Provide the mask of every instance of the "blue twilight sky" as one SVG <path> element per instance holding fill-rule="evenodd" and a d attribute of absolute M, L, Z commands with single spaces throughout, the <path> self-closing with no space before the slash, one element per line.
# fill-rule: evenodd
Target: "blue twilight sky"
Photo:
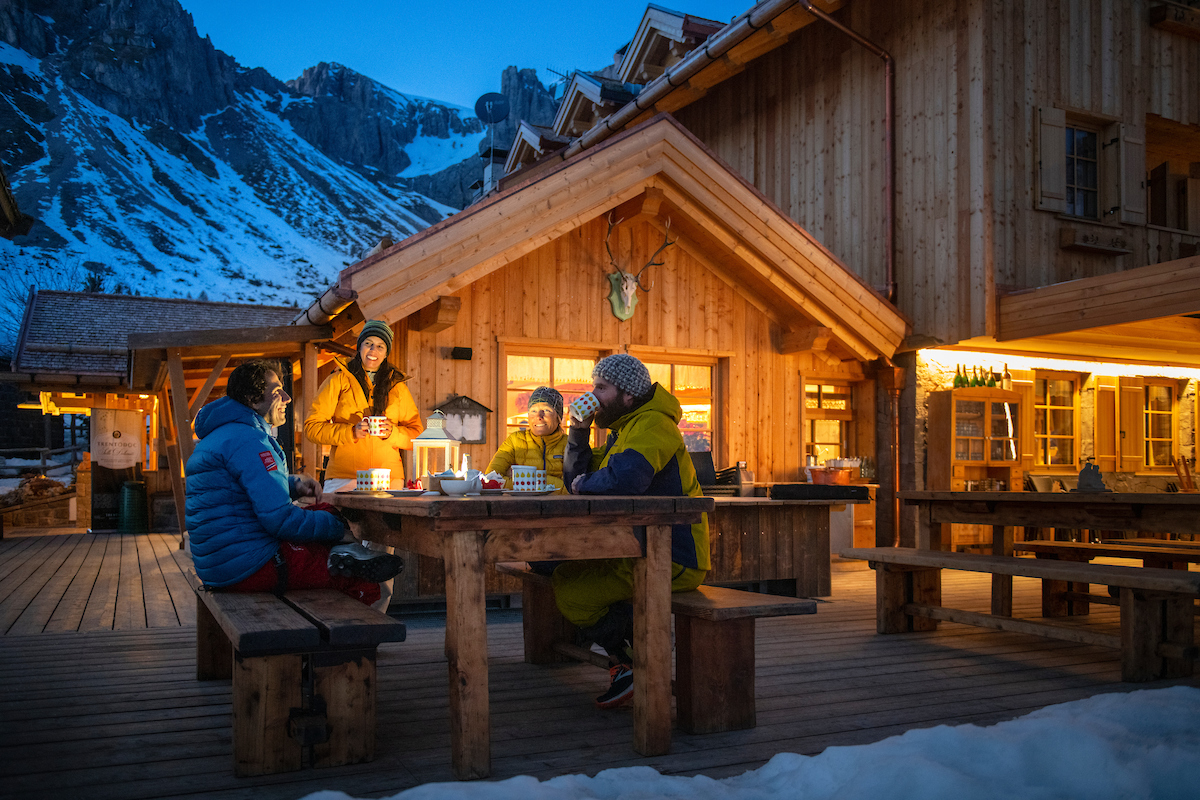
<path fill-rule="evenodd" d="M 289 80 L 321 61 L 338 62 L 401 92 L 471 107 L 482 93 L 498 91 L 501 71 L 508 65 L 537 69 L 543 84 L 554 82 L 550 70 L 599 69 L 612 62 L 612 54 L 631 38 L 648 4 L 642 0 L 602 0 L 590 3 L 552 3 L 529 0 L 421 0 L 202 0 L 181 0 L 183 7 L 192 14 L 199 34 L 246 67 L 263 67 L 279 80 Z M 655 5 L 726 23 L 754 5 L 754 0 L 669 0 Z"/>

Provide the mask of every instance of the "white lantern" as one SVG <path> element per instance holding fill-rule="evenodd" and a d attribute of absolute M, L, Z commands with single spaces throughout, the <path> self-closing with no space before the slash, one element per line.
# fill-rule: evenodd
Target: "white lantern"
<path fill-rule="evenodd" d="M 445 428 L 445 414 L 436 410 L 426 420 L 425 430 L 412 440 L 413 458 L 415 477 L 419 479 L 427 475 L 436 475 L 448 469 L 452 470 L 457 469 L 460 444 L 458 440 L 448 434 Z"/>

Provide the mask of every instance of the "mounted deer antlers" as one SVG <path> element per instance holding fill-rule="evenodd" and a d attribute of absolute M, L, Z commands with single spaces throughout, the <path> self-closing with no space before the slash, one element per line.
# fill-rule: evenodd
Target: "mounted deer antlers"
<path fill-rule="evenodd" d="M 630 318 L 636 305 L 636 289 L 640 288 L 647 293 L 653 287 L 653 283 L 648 287 L 641 283 L 641 277 L 650 266 L 660 266 L 665 263 L 656 260 L 661 252 L 676 243 L 668 238 L 671 222 L 669 216 L 666 221 L 663 244 L 655 251 L 638 273 L 623 270 L 618 264 L 611 249 L 610 242 L 612 230 L 623 220 L 613 220 L 614 212 L 608 214 L 608 228 L 605 239 L 605 246 L 610 262 L 616 272 L 608 275 L 612 290 L 609 296 L 614 315 L 623 320 Z"/>

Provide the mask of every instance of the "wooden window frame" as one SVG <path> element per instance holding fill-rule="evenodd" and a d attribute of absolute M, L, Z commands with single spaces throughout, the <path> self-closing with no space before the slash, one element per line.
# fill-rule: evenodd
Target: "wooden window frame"
<path fill-rule="evenodd" d="M 1080 396 L 1087 375 L 1077 372 L 1037 369 L 1032 371 L 1032 380 L 1028 397 L 1029 431 L 1032 460 L 1029 465 L 1029 471 L 1037 473 L 1054 473 L 1079 470 L 1081 458 L 1081 423 Z M 1071 411 L 1073 416 L 1072 441 L 1073 462 L 1069 464 L 1040 464 L 1036 461 L 1041 452 L 1039 442 L 1048 438 L 1063 439 L 1069 437 L 1061 436 L 1038 435 L 1036 425 L 1037 412 L 1039 408 L 1061 410 L 1067 407 L 1037 406 L 1037 382 L 1041 380 L 1068 380 L 1073 382 Z"/>
<path fill-rule="evenodd" d="M 508 395 L 507 376 L 507 360 L 509 356 L 523 356 L 598 360 L 617 351 L 614 347 L 599 344 L 589 345 L 566 345 L 557 341 L 515 338 L 497 338 L 497 413 L 493 415 L 494 439 L 497 448 L 509 435 L 507 421 L 507 399 Z M 597 436 L 593 432 L 593 445 L 598 443 Z"/>
<path fill-rule="evenodd" d="M 845 450 L 853 452 L 858 450 L 858 433 L 856 425 L 857 385 L 863 382 L 846 377 L 826 377 L 802 374 L 800 390 L 801 448 L 801 464 L 805 464 L 810 444 L 808 426 L 809 422 L 815 420 L 836 420 L 845 423 L 846 441 Z M 850 406 L 847 410 L 823 409 L 811 409 L 807 407 L 807 390 L 810 385 L 830 385 L 846 388 Z M 840 457 L 850 457 L 850 452 L 843 452 Z"/>
<path fill-rule="evenodd" d="M 1146 148 L 1144 127 L 1123 122 L 1118 118 L 1076 109 L 1043 107 L 1038 110 L 1036 145 L 1036 173 L 1035 208 L 1058 213 L 1066 221 L 1116 226 L 1120 224 L 1146 225 L 1147 218 Z M 1067 127 L 1095 130 L 1098 135 L 1098 219 L 1068 215 L 1066 211 L 1066 143 L 1065 131 Z"/>
<path fill-rule="evenodd" d="M 722 354 L 709 351 L 699 352 L 679 349 L 652 347 L 628 346 L 627 353 L 646 363 L 710 367 L 711 395 L 711 404 L 710 419 L 711 423 L 710 444 L 714 464 L 727 464 L 727 457 L 724 439 L 724 426 L 723 411 L 729 405 L 725 402 L 723 377 L 728 371 L 727 366 L 723 366 L 723 362 L 727 362 L 730 354 Z"/>
<path fill-rule="evenodd" d="M 1142 412 L 1143 424 L 1142 447 L 1143 451 L 1142 472 L 1159 474 L 1164 473 L 1175 474 L 1174 466 L 1169 460 L 1179 458 L 1179 406 L 1181 395 L 1179 381 L 1175 379 L 1148 376 L 1143 378 L 1143 393 Z M 1146 457 L 1152 441 L 1167 441 L 1163 439 L 1152 439 L 1150 435 L 1151 427 L 1149 423 L 1150 414 L 1170 413 L 1170 455 L 1167 464 L 1150 465 Z M 1146 390 L 1154 386 L 1167 387 L 1171 392 L 1171 408 L 1169 412 L 1153 412 L 1148 408 Z"/>

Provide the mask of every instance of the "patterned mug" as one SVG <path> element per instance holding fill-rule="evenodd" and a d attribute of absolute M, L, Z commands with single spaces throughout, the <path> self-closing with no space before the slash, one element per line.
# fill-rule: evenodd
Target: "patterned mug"
<path fill-rule="evenodd" d="M 586 392 L 577 397 L 569 406 L 571 417 L 575 420 L 581 420 L 594 414 L 600 407 L 600 402 L 592 392 Z"/>
<path fill-rule="evenodd" d="M 513 483 L 513 489 L 518 492 L 527 491 L 531 492 L 538 490 L 538 478 L 537 474 L 538 470 L 534 466 L 512 465 L 510 472 Z"/>

